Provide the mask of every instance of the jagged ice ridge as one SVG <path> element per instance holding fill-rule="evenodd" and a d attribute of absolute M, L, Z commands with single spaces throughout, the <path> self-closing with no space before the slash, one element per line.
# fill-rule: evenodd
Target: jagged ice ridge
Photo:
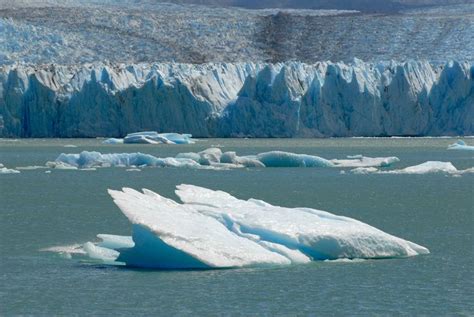
<path fill-rule="evenodd" d="M 355 60 L 351 64 L 323 62 L 312 64 L 290 62 L 279 64 L 252 63 L 178 64 L 131 64 L 67 66 L 52 65 L 40 66 L 13 65 L 0 67 L 0 120 L 1 136 L 12 137 L 95 137 L 99 136 L 120 137 L 138 131 L 147 131 L 189 133 L 197 137 L 320 137 L 343 136 L 413 136 L 474 135 L 474 64 L 467 62 L 449 62 L 442 66 L 434 66 L 427 62 L 416 61 L 373 64 Z"/>

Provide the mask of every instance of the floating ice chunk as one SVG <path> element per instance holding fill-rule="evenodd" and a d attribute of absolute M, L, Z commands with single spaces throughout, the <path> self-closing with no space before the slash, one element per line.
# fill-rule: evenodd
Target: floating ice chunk
<path fill-rule="evenodd" d="M 174 143 L 175 144 L 191 144 L 195 143 L 193 139 L 192 141 L 192 135 L 190 134 L 169 133 L 168 133 L 162 133 L 158 135 Z"/>
<path fill-rule="evenodd" d="M 102 247 L 101 247 L 90 242 L 88 242 L 84 244 L 83 248 L 88 257 L 95 260 L 98 260 L 105 264 L 111 264 L 116 265 L 125 264 L 118 261 L 116 261 L 120 254 L 119 252 L 113 249 Z"/>
<path fill-rule="evenodd" d="M 298 250 L 314 260 L 345 258 L 384 258 L 410 256 L 428 253 L 427 249 L 411 242 L 395 237 L 354 219 L 334 215 L 327 212 L 308 208 L 288 208 L 273 206 L 264 202 L 252 200 L 240 200 L 222 191 L 215 191 L 190 185 L 179 185 L 176 193 L 186 205 L 190 205 L 200 212 L 223 222 L 228 226 L 238 226 L 243 233 L 250 234 L 257 236 L 263 241 L 280 244 L 294 250 Z"/>
<path fill-rule="evenodd" d="M 265 166 L 262 162 L 258 160 L 256 156 L 237 156 L 236 152 L 227 152 L 223 153 L 220 159 L 221 163 L 233 164 L 240 165 L 247 167 L 265 167 Z"/>
<path fill-rule="evenodd" d="M 258 160 L 262 163 L 267 167 L 332 167 L 335 165 L 333 163 L 321 157 L 304 154 L 298 154 L 280 151 L 272 151 L 270 152 L 261 153 L 256 156 Z"/>
<path fill-rule="evenodd" d="M 18 170 L 6 168 L 3 164 L 0 163 L 0 174 L 17 174 L 21 172 Z"/>
<path fill-rule="evenodd" d="M 190 185 L 179 185 L 176 193 L 185 204 L 180 204 L 144 188 L 143 193 L 125 187 L 122 191 L 108 190 L 114 201 L 133 225 L 133 237 L 109 235 L 97 235 L 102 241 L 98 243 L 86 243 L 83 248 L 89 257 L 107 264 L 123 263 L 129 266 L 168 269 L 225 268 L 264 265 L 279 265 L 295 263 L 306 263 L 312 260 L 403 257 L 429 253 L 427 249 L 414 243 L 395 237 L 354 219 L 334 215 L 328 212 L 307 208 L 287 208 L 275 206 L 257 199 L 241 200 L 221 191 L 215 191 Z"/>
<path fill-rule="evenodd" d="M 400 161 L 398 157 L 374 157 L 376 158 L 361 156 L 363 155 L 357 155 L 353 156 L 348 156 L 347 159 L 334 159 L 330 161 L 337 167 L 348 167 L 352 168 L 361 167 L 386 167 L 391 165 Z"/>
<path fill-rule="evenodd" d="M 193 160 L 201 165 L 205 165 L 208 166 L 216 163 L 220 163 L 220 159 L 222 155 L 222 151 L 218 148 L 209 148 L 207 149 L 197 153 L 192 152 L 186 153 L 181 153 L 176 156 L 178 158 L 187 158 Z"/>
<path fill-rule="evenodd" d="M 77 146 L 75 145 L 69 144 L 67 144 L 62 147 L 69 148 L 77 148 Z"/>
<path fill-rule="evenodd" d="M 134 247 L 121 251 L 117 260 L 132 266 L 160 268 L 199 268 L 222 267 L 238 267 L 259 264 L 290 264 L 288 258 L 268 250 L 248 239 L 240 237 L 227 229 L 225 225 L 213 218 L 202 214 L 186 205 L 178 204 L 155 193 L 147 190 L 141 193 L 128 188 L 121 191 L 108 190 L 115 202 L 133 225 L 133 235 Z"/>
<path fill-rule="evenodd" d="M 442 173 L 449 174 L 455 176 L 459 176 L 462 174 L 470 173 L 474 173 L 474 168 L 470 168 L 465 170 L 459 170 L 450 162 L 428 161 L 421 164 L 407 167 L 402 169 L 388 170 L 382 171 L 372 167 L 367 168 L 363 167 L 356 168 L 350 171 L 355 174 L 370 174 L 374 173 L 379 174 L 421 174 Z"/>
<path fill-rule="evenodd" d="M 131 236 L 125 236 L 106 234 L 98 234 L 97 237 L 102 240 L 102 241 L 97 244 L 97 246 L 116 250 L 124 248 L 131 248 L 135 245 Z"/>
<path fill-rule="evenodd" d="M 154 131 L 148 131 L 144 132 L 140 132 L 128 134 L 123 140 L 123 143 L 152 144 L 190 144 L 194 143 L 194 141 L 191 134 L 167 133 L 162 133 L 160 134 Z"/>
<path fill-rule="evenodd" d="M 147 131 L 143 132 L 129 133 L 124 139 L 110 138 L 102 142 L 104 144 L 123 144 L 121 143 L 130 144 L 190 144 L 194 143 L 194 141 L 191 134 L 167 133 L 158 133 L 154 131 Z"/>
<path fill-rule="evenodd" d="M 56 161 L 52 162 L 50 161 L 46 163 L 46 167 L 49 168 L 51 168 L 63 170 L 76 170 L 78 169 L 77 166 L 74 166 L 68 163 L 56 159 Z"/>
<path fill-rule="evenodd" d="M 402 174 L 416 174 L 439 173 L 452 173 L 454 174 L 459 172 L 455 166 L 450 162 L 428 161 L 421 164 L 413 166 L 405 167 L 407 168 L 397 170 L 385 171 L 385 173 Z"/>
<path fill-rule="evenodd" d="M 457 141 L 457 142 L 448 146 L 448 150 L 461 150 L 474 151 L 474 146 L 467 145 L 464 141 L 460 140 Z"/>
<path fill-rule="evenodd" d="M 45 169 L 48 167 L 44 166 L 39 166 L 33 165 L 35 166 L 24 166 L 16 167 L 17 170 L 30 170 Z"/>
<path fill-rule="evenodd" d="M 105 140 L 101 143 L 104 144 L 113 144 L 111 145 L 118 144 L 123 144 L 124 142 L 124 140 L 123 139 L 115 138 L 110 138 Z"/>
<path fill-rule="evenodd" d="M 454 175 L 459 175 L 469 173 L 474 173 L 474 168 L 470 168 L 465 170 L 459 170 L 450 162 L 428 161 L 421 164 L 407 167 L 403 169 L 387 171 L 381 171 L 378 173 L 402 174 L 419 174 L 440 173 L 444 173 Z"/>
<path fill-rule="evenodd" d="M 374 167 L 358 167 L 349 171 L 354 174 L 367 174 L 374 173 L 378 172 L 378 169 Z"/>
<path fill-rule="evenodd" d="M 107 167 L 119 167 L 142 166 L 169 167 L 201 167 L 198 163 L 190 159 L 170 158 L 158 158 L 151 155 L 140 153 L 125 153 L 103 154 L 99 152 L 92 152 L 84 151 L 79 154 L 67 154 L 63 153 L 53 162 L 48 162 L 47 166 L 54 168 L 76 168 Z"/>

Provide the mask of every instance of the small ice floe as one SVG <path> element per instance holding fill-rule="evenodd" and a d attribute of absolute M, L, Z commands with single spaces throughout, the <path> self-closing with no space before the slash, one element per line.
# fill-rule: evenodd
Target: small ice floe
<path fill-rule="evenodd" d="M 470 151 L 474 151 L 474 146 L 467 145 L 464 141 L 460 140 L 459 139 L 456 143 L 449 145 L 447 149 L 450 150 L 461 150 Z"/>
<path fill-rule="evenodd" d="M 145 132 L 141 132 L 131 133 L 127 135 L 124 139 L 111 138 L 104 141 L 103 140 L 103 144 L 161 144 L 193 144 L 194 142 L 191 134 L 167 133 L 160 133 L 153 131 L 147 131 Z"/>
<path fill-rule="evenodd" d="M 376 259 L 412 256 L 429 253 L 428 249 L 412 242 L 396 237 L 357 220 L 323 211 L 309 208 L 291 208 L 275 206 L 257 199 L 241 200 L 227 193 L 190 185 L 179 185 L 176 192 L 182 203 L 177 202 L 145 189 L 141 192 L 126 188 L 120 191 L 108 190 L 114 201 L 132 225 L 132 236 L 98 235 L 100 242 L 87 242 L 79 248 L 58 248 L 55 251 L 88 256 L 89 260 L 105 264 L 147 268 L 168 269 L 203 269 L 298 264 L 316 261 L 348 259 Z M 55 250 L 48 247 L 47 251 Z"/>
<path fill-rule="evenodd" d="M 330 161 L 337 167 L 354 168 L 363 167 L 387 167 L 391 165 L 400 161 L 398 157 L 374 157 L 376 158 L 361 156 L 363 155 L 356 155 L 352 156 L 347 156 L 347 159 L 334 159 Z"/>
<path fill-rule="evenodd" d="M 0 162 L 0 174 L 16 174 L 20 173 L 20 171 L 15 169 L 10 169 L 6 167 L 2 164 Z"/>
<path fill-rule="evenodd" d="M 358 174 L 416 174 L 420 175 L 425 174 L 442 173 L 454 176 L 458 176 L 469 173 L 474 173 L 474 168 L 470 168 L 465 170 L 459 170 L 450 162 L 432 161 L 428 161 L 421 164 L 416 165 L 407 167 L 402 169 L 388 170 L 380 170 L 376 168 L 371 167 L 367 168 L 362 167 L 351 170 L 351 173 Z"/>
<path fill-rule="evenodd" d="M 105 140 L 101 143 L 104 144 L 123 144 L 123 139 L 114 138 L 110 138 Z"/>
<path fill-rule="evenodd" d="M 21 170 L 30 170 L 45 169 L 49 167 L 44 166 L 39 166 L 35 165 L 33 166 L 24 166 L 16 167 L 16 169 Z"/>
<path fill-rule="evenodd" d="M 77 148 L 77 146 L 75 145 L 69 144 L 67 144 L 62 147 L 69 148 Z"/>

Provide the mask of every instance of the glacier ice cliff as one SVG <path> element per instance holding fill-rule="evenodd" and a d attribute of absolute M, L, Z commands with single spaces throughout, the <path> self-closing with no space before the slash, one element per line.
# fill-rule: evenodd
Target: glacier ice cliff
<path fill-rule="evenodd" d="M 122 191 L 108 190 L 116 204 L 132 224 L 133 232 L 131 237 L 101 234 L 97 237 L 103 241 L 97 243 L 89 242 L 80 247 L 67 247 L 74 254 L 86 254 L 90 259 L 106 264 L 163 269 L 203 269 L 296 264 L 319 260 L 331 260 L 343 258 L 354 259 L 406 257 L 430 253 L 427 248 L 391 235 L 364 223 L 353 219 L 310 208 L 289 208 L 274 206 L 263 201 L 254 199 L 240 200 L 227 193 L 190 185 L 181 185 L 177 187 L 176 193 L 183 203 L 179 203 L 144 188 L 143 193 L 125 187 Z M 62 248 L 47 249 L 47 251 L 69 251 Z"/>
<path fill-rule="evenodd" d="M 189 133 L 196 137 L 271 137 L 398 136 L 474 135 L 474 66 L 472 62 L 449 62 L 439 67 L 423 61 L 395 62 L 372 64 L 355 59 L 353 63 L 320 62 L 313 64 L 291 62 L 275 64 L 251 63 L 178 64 L 174 63 L 148 64 L 94 64 L 75 66 L 45 65 L 41 66 L 13 65 L 0 67 L 0 137 L 122 137 L 129 133 L 147 131 Z"/>

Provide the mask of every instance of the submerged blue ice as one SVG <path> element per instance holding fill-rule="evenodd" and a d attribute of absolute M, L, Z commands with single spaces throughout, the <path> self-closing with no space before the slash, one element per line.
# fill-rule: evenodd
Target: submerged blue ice
<path fill-rule="evenodd" d="M 108 190 L 116 204 L 132 224 L 133 232 L 132 237 L 105 235 L 98 235 L 102 242 L 84 244 L 84 251 L 91 259 L 108 264 L 161 269 L 188 269 L 225 268 L 270 265 L 282 265 L 294 263 L 306 263 L 317 260 L 348 258 L 383 258 L 404 257 L 430 253 L 427 248 L 396 237 L 356 220 L 309 208 L 289 208 L 274 206 L 263 201 L 253 199 L 241 200 L 221 191 L 216 191 L 189 185 L 179 185 L 176 193 L 184 203 L 181 204 L 146 189 L 141 193 L 134 190 L 125 188 L 121 191 Z"/>

